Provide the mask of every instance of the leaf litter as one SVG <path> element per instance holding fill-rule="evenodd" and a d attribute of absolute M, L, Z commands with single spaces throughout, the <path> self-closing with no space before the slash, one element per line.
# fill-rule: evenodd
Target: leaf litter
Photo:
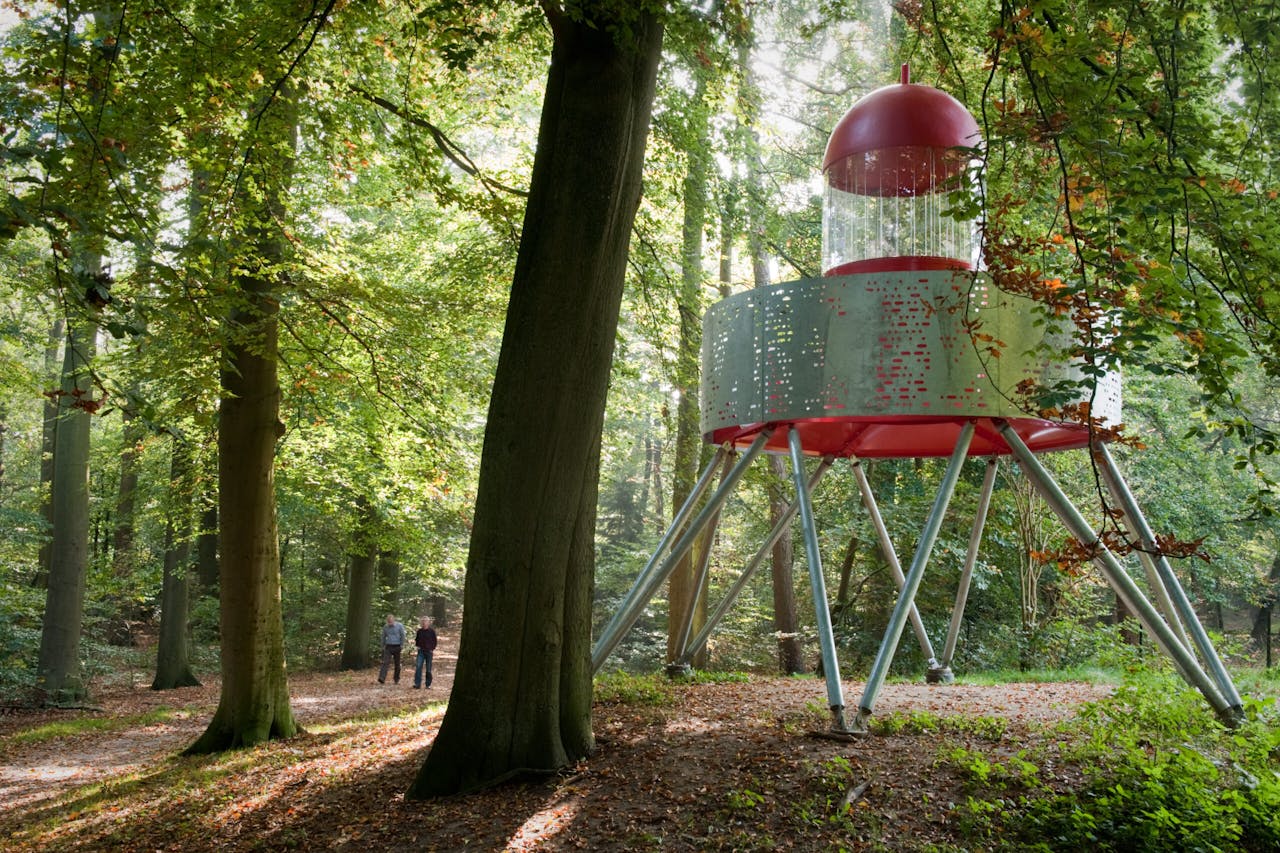
<path fill-rule="evenodd" d="M 139 851 L 342 850 L 346 851 L 797 850 L 915 850 L 931 844 L 965 847 L 955 807 L 972 792 L 972 781 L 939 757 L 945 749 L 981 745 L 1010 753 L 1034 743 L 1053 744 L 1053 722 L 1071 716 L 1081 703 L 1102 698 L 1110 688 L 1084 684 L 937 685 L 888 683 L 878 698 L 876 716 L 998 717 L 1005 721 L 993 745 L 991 733 L 960 726 L 941 734 L 922 726 L 840 742 L 811 736 L 829 722 L 823 685 L 818 679 L 753 676 L 751 681 L 680 685 L 665 706 L 598 703 L 593 720 L 598 743 L 594 755 L 557 775 L 428 803 L 403 798 L 438 729 L 452 680 L 455 646 L 446 640 L 437 654 L 437 678 L 430 691 L 375 683 L 372 672 L 295 674 L 289 678 L 293 710 L 307 734 L 219 756 L 182 757 L 178 754 L 202 732 L 217 705 L 217 684 L 162 692 L 134 689 L 99 696 L 101 711 L 37 712 L 0 717 L 0 847 L 15 853 L 53 849 Z M 173 709 L 158 722 L 24 743 L 14 742 L 13 733 L 76 715 L 140 716 L 164 707 Z M 863 685 L 847 681 L 845 691 L 851 712 Z"/>

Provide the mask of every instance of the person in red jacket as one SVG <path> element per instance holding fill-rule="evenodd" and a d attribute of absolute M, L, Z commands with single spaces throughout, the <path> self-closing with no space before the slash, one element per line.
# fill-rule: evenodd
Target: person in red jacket
<path fill-rule="evenodd" d="M 417 654 L 415 670 L 414 688 L 419 689 L 423 684 L 425 671 L 425 687 L 430 688 L 432 681 L 432 662 L 433 652 L 437 645 L 437 636 L 432 626 L 432 621 L 428 616 L 420 619 L 420 626 L 416 633 L 415 640 Z"/>

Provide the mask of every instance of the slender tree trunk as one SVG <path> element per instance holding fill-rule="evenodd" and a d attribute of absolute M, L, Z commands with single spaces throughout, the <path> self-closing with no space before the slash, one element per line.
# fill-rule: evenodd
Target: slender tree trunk
<path fill-rule="evenodd" d="M 3 506 L 3 497 L 5 490 L 5 441 L 8 428 L 8 411 L 6 406 L 0 402 L 0 506 Z"/>
<path fill-rule="evenodd" d="M 122 451 L 120 455 L 120 467 L 119 484 L 116 502 L 115 523 L 112 538 L 114 573 L 118 576 L 130 575 L 134 533 L 135 496 L 139 480 L 137 468 L 137 448 L 144 435 L 135 415 L 127 408 L 122 408 Z"/>
<path fill-rule="evenodd" d="M 642 168 L 663 29 L 650 12 L 619 9 L 625 26 L 595 7 L 593 20 L 572 20 L 547 3 L 554 41 L 531 184 L 503 340 L 487 422 L 466 581 L 459 659 L 449 706 L 434 745 L 407 795 L 420 798 L 474 789 L 526 772 L 549 772 L 573 763 L 592 749 L 590 636 L 600 438 L 631 229 L 640 198 Z"/>
<path fill-rule="evenodd" d="M 689 142 L 687 148 L 688 165 L 683 183 L 682 276 L 678 300 L 679 331 L 674 380 L 679 392 L 675 457 L 672 476 L 672 508 L 683 506 L 696 480 L 704 448 L 700 432 L 698 404 L 699 367 L 705 274 L 703 268 L 703 232 L 706 222 L 709 170 L 709 124 L 705 96 L 710 70 L 698 63 L 694 68 L 695 90 L 686 109 Z M 694 612 L 689 634 L 695 634 L 705 622 L 707 609 L 705 594 L 696 601 L 699 557 L 711 543 L 704 541 L 705 535 L 676 565 L 670 574 L 668 590 L 668 618 L 667 663 L 673 662 L 681 651 L 677 646 L 681 623 L 692 605 Z M 705 667 L 705 646 L 693 663 L 695 667 Z"/>
<path fill-rule="evenodd" d="M 652 478 L 651 493 L 653 497 L 654 505 L 653 509 L 656 531 L 661 534 L 666 528 L 664 500 L 664 489 L 662 475 L 662 459 L 663 445 L 660 439 L 654 438 L 651 448 L 650 463 L 649 471 Z"/>
<path fill-rule="evenodd" d="M 37 672 L 37 699 L 50 703 L 79 701 L 87 694 L 81 677 L 79 655 L 88 549 L 89 517 L 89 461 L 91 421 L 94 402 L 91 365 L 96 348 L 97 323 L 88 315 L 69 321 L 59 405 L 60 414 L 56 435 L 52 489 L 52 541 L 43 625 Z M 96 266 L 101 272 L 101 259 L 95 256 L 83 260 L 85 266 Z"/>
<path fill-rule="evenodd" d="M 143 439 L 144 432 L 130 408 L 133 399 L 130 393 L 130 403 L 122 408 L 122 450 L 120 455 L 119 482 L 115 504 L 114 523 L 111 539 L 111 563 L 114 576 L 119 579 L 126 579 L 132 575 L 134 567 L 134 531 L 135 497 L 139 481 L 137 466 L 137 448 Z M 122 589 L 112 597 L 112 613 L 107 641 L 116 646 L 132 646 L 134 642 L 133 626 L 142 616 L 139 605 Z"/>
<path fill-rule="evenodd" d="M 771 566 L 774 612 L 774 626 L 777 637 L 779 667 L 781 672 L 788 675 L 804 672 L 805 668 L 799 634 L 797 611 L 793 581 L 793 542 L 790 534 L 783 534 L 773 546 Z M 791 479 L 783 457 L 770 455 L 769 497 L 771 526 L 781 518 L 789 503 L 784 485 Z"/>
<path fill-rule="evenodd" d="M 246 167 L 241 201 L 246 218 L 247 255 L 236 266 L 243 270 L 234 279 L 242 301 L 230 318 L 229 339 L 224 351 L 218 438 L 219 480 L 221 660 L 222 685 L 219 705 L 205 733 L 186 752 L 193 754 L 214 752 L 292 736 L 298 731 L 290 708 L 285 669 L 278 537 L 274 479 L 275 448 L 284 428 L 279 419 L 280 393 L 277 372 L 278 303 L 274 292 L 281 286 L 279 270 L 286 260 L 285 201 L 293 169 L 298 113 L 291 86 L 286 86 L 260 113 L 259 135 Z"/>
<path fill-rule="evenodd" d="M 351 554 L 346 625 L 340 668 L 344 670 L 356 670 L 367 669 L 372 665 L 371 650 L 371 623 L 376 559 L 373 553 Z"/>
<path fill-rule="evenodd" d="M 1251 635 L 1256 644 L 1267 653 L 1269 666 L 1270 650 L 1270 632 L 1271 616 L 1280 586 L 1280 552 L 1273 559 L 1268 578 L 1267 586 L 1252 623 Z"/>
<path fill-rule="evenodd" d="M 841 565 L 838 588 L 836 598 L 836 606 L 841 607 L 847 605 L 852 581 L 852 570 L 856 562 L 858 548 L 861 544 L 860 537 L 856 534 L 852 534 L 847 543 Z"/>
<path fill-rule="evenodd" d="M 190 666 L 188 634 L 189 628 L 189 577 L 192 531 L 193 488 L 192 477 L 193 469 L 189 447 L 175 436 L 172 443 L 168 503 L 166 517 L 164 571 L 162 586 L 160 631 L 157 649 L 157 670 L 151 689 L 160 690 L 200 685 Z"/>
<path fill-rule="evenodd" d="M 47 588 L 48 573 L 52 550 L 52 488 L 56 431 L 59 418 L 58 391 L 50 391 L 45 394 L 43 405 L 42 448 L 40 466 L 41 510 L 49 535 L 39 552 L 38 567 L 32 578 L 32 587 Z M 58 358 L 65 332 L 65 320 L 59 317 L 51 327 L 44 359 L 45 375 L 52 387 L 58 378 Z"/>
<path fill-rule="evenodd" d="M 746 209 L 748 249 L 752 266 L 752 283 L 757 289 L 770 285 L 769 266 L 764 237 L 765 227 L 765 212 L 762 205 L 764 195 L 759 146 L 755 127 L 759 94 L 750 67 L 750 48 L 744 44 L 739 51 L 738 63 L 744 77 L 740 111 L 743 117 L 747 166 Z M 774 609 L 774 625 L 777 638 L 780 671 L 786 674 L 804 673 L 803 651 L 799 636 L 799 623 L 794 586 L 794 556 L 793 541 L 789 535 L 782 535 L 772 549 L 771 572 Z M 786 485 L 791 478 L 786 464 L 780 456 L 770 456 L 769 490 L 771 526 L 776 524 L 787 508 L 789 490 Z M 826 602 L 819 602 L 816 606 L 826 606 Z"/>

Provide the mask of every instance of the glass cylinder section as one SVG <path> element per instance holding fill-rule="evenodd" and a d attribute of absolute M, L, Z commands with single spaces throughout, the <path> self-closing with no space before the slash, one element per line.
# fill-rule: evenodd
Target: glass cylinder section
<path fill-rule="evenodd" d="M 968 178 L 967 153 L 962 149 L 927 146 L 901 146 L 856 152 L 829 164 L 825 172 L 823 224 L 823 267 L 825 275 L 916 269 L 973 269 L 977 266 L 980 236 L 974 220 L 955 216 L 950 196 Z"/>

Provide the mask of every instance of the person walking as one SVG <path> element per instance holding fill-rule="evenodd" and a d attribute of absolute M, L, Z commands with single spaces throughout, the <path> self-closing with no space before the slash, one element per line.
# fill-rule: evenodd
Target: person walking
<path fill-rule="evenodd" d="M 417 649 L 414 682 L 413 689 L 419 689 L 421 685 L 430 688 L 433 679 L 432 668 L 433 652 L 437 645 L 438 639 L 433 627 L 431 618 L 423 616 L 420 620 L 420 626 L 415 635 L 415 645 Z"/>
<path fill-rule="evenodd" d="M 385 623 L 382 629 L 382 645 L 383 649 L 378 680 L 378 684 L 384 684 L 390 664 L 394 661 L 393 680 L 397 685 L 400 679 L 401 661 L 401 650 L 406 638 L 406 630 L 393 614 L 387 614 Z"/>

